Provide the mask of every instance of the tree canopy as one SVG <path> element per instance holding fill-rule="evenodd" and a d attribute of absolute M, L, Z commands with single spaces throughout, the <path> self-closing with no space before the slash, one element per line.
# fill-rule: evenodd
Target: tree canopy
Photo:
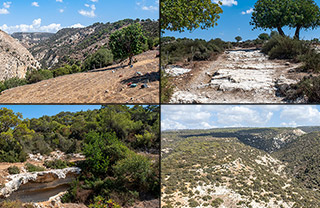
<path fill-rule="evenodd" d="M 214 3 L 210 0 L 164 0 L 160 2 L 161 8 L 161 29 L 166 30 L 184 32 L 185 29 L 191 31 L 198 28 L 205 29 L 216 26 L 221 13 L 223 13 L 222 9 L 220 8 L 221 2 L 217 3 Z"/>
<path fill-rule="evenodd" d="M 110 48 L 115 58 L 123 60 L 124 59 L 129 57 L 129 65 L 130 63 L 131 65 L 133 56 L 138 54 L 142 52 L 143 51 L 143 47 L 146 43 L 147 39 L 146 38 L 143 34 L 141 25 L 138 23 L 136 23 L 129 26 L 115 32 L 110 36 L 109 45 Z"/>
<path fill-rule="evenodd" d="M 254 29 L 260 28 L 265 29 L 277 29 L 280 35 L 284 36 L 285 34 L 282 28 L 285 26 L 292 28 L 296 28 L 295 37 L 297 39 L 299 39 L 300 30 L 303 28 L 306 29 L 314 29 L 320 26 L 320 10 L 316 3 L 312 0 L 258 0 L 255 5 L 250 24 L 254 26 Z"/>

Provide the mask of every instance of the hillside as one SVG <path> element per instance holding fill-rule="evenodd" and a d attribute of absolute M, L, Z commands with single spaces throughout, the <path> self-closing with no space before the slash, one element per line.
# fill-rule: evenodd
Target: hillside
<path fill-rule="evenodd" d="M 304 184 L 308 188 L 316 190 L 320 190 L 320 156 L 319 152 L 320 146 L 320 132 L 314 132 L 302 136 L 290 144 L 276 152 L 273 155 L 283 162 L 287 163 L 287 171 L 293 174 L 295 178 Z"/>
<path fill-rule="evenodd" d="M 65 63 L 72 64 L 78 61 L 82 61 L 89 55 L 97 51 L 100 47 L 105 45 L 108 43 L 109 37 L 113 32 L 138 21 L 142 25 L 144 34 L 149 38 L 159 37 L 158 21 L 125 19 L 112 23 L 96 23 L 87 27 L 81 28 L 65 28 L 60 30 L 48 39 L 45 39 L 32 47 L 29 50 L 42 65 L 42 68 L 55 68 L 62 65 Z"/>
<path fill-rule="evenodd" d="M 254 147 L 255 143 L 246 144 L 242 141 L 249 141 L 250 135 L 259 133 L 266 140 L 274 138 L 273 132 L 277 130 L 283 134 L 288 135 L 290 129 L 283 128 L 267 128 L 258 130 L 254 128 L 249 129 L 219 129 L 215 130 L 218 136 L 210 135 L 214 130 L 194 130 L 166 132 L 162 134 L 162 207 L 166 208 L 177 207 L 244 207 L 258 208 L 263 207 L 277 208 L 282 207 L 320 207 L 320 194 L 307 186 L 308 182 L 317 183 L 317 171 L 311 171 L 309 176 L 306 171 L 315 170 L 319 163 L 317 159 L 311 161 L 311 155 L 319 154 L 314 150 L 319 149 L 319 133 L 305 134 L 299 137 L 295 135 L 289 143 L 282 146 L 271 154 Z M 239 131 L 243 136 L 245 132 L 251 132 L 247 140 L 240 140 L 234 136 Z M 308 167 L 294 172 L 290 171 L 294 167 L 304 167 Z M 265 143 L 265 147 L 271 146 L 267 149 L 272 149 L 273 143 Z M 291 129 L 291 132 L 299 130 Z"/>
<path fill-rule="evenodd" d="M 12 36 L 12 37 L 18 40 L 24 47 L 29 48 L 34 46 L 39 43 L 48 39 L 52 36 L 54 35 L 54 33 L 38 32 L 17 32 L 10 35 Z"/>
<path fill-rule="evenodd" d="M 27 208 L 46 208 L 81 207 L 127 207 L 154 208 L 159 207 L 160 180 L 159 171 L 159 144 L 160 140 L 159 133 L 159 106 L 145 106 L 108 105 L 98 106 L 92 110 L 84 110 L 76 112 L 63 112 L 50 116 L 41 113 L 39 118 L 30 118 L 24 119 L 22 114 L 6 108 L 0 108 L 0 208 Z M 28 106 L 28 113 L 37 113 L 38 106 Z M 25 206 L 20 205 L 25 202 Z"/>
<path fill-rule="evenodd" d="M 121 68 L 119 64 L 114 65 L 104 68 L 82 73 L 78 73 L 62 76 L 28 85 L 18 87 L 3 91 L 0 96 L 0 103 L 128 103 L 159 103 L 159 59 L 156 57 L 158 52 L 155 49 L 141 54 L 135 57 L 137 61 L 132 68 L 129 67 Z M 128 86 L 129 83 L 133 83 L 137 84 L 137 87 L 132 87 Z M 148 88 L 141 88 L 146 82 Z M 127 63 L 126 59 L 123 63 Z"/>
<path fill-rule="evenodd" d="M 28 69 L 36 69 L 40 68 L 40 64 L 38 62 L 27 49 L 23 46 L 16 40 L 9 35 L 4 32 L 0 30 L 0 81 L 15 77 L 24 78 L 26 75 Z"/>

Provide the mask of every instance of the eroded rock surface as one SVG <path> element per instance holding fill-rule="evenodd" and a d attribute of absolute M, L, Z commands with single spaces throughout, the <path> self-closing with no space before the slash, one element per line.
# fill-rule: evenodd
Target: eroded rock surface
<path fill-rule="evenodd" d="M 9 35 L 4 32 L 0 30 L 0 81 L 15 77 L 22 78 L 26 77 L 27 69 L 39 69 L 40 65 L 38 61 L 34 58 L 30 52 L 15 39 Z"/>
<path fill-rule="evenodd" d="M 12 193 L 18 190 L 21 186 L 30 182 L 36 189 L 45 188 L 40 186 L 41 183 L 52 183 L 53 186 L 56 186 L 60 184 L 54 184 L 56 180 L 60 179 L 64 179 L 66 178 L 68 174 L 80 174 L 81 169 L 77 167 L 71 167 L 69 168 L 61 169 L 29 173 L 24 173 L 12 175 L 7 176 L 8 181 L 4 186 L 4 188 L 0 189 L 0 197 L 5 197 L 5 198 L 9 197 Z M 27 188 L 30 189 L 30 187 Z"/>
<path fill-rule="evenodd" d="M 285 102 L 282 97 L 278 96 L 277 91 L 277 86 L 285 84 L 290 85 L 298 82 L 299 78 L 293 76 L 289 72 L 300 66 L 297 64 L 293 64 L 286 61 L 281 61 L 269 60 L 267 56 L 262 53 L 258 50 L 247 50 L 243 49 L 241 50 L 227 51 L 209 66 L 203 69 L 191 79 L 189 86 L 179 86 L 176 90 L 171 99 L 170 103 L 276 103 Z"/>

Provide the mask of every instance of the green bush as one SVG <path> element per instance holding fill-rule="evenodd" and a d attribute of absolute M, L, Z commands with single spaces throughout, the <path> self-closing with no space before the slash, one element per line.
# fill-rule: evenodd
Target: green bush
<path fill-rule="evenodd" d="M 19 174 L 20 172 L 19 168 L 16 166 L 11 166 L 7 169 L 10 175 L 11 174 Z"/>
<path fill-rule="evenodd" d="M 54 77 L 56 77 L 66 75 L 71 73 L 71 66 L 66 64 L 64 67 L 61 67 L 56 69 L 52 71 Z"/>
<path fill-rule="evenodd" d="M 262 52 L 269 55 L 270 59 L 293 59 L 297 61 L 299 58 L 299 56 L 303 55 L 309 52 L 310 51 L 310 47 L 309 46 L 306 42 L 295 39 L 291 39 L 290 37 L 284 37 L 279 35 L 275 35 L 277 36 L 272 37 L 268 42 L 264 44 L 262 48 Z"/>
<path fill-rule="evenodd" d="M 320 76 L 316 76 L 318 77 L 306 77 L 297 84 L 295 86 L 294 84 L 295 92 L 293 95 L 287 95 L 287 98 L 290 100 L 295 99 L 299 97 L 306 96 L 308 100 L 308 103 L 319 103 L 320 101 Z"/>
<path fill-rule="evenodd" d="M 35 82 L 40 82 L 40 81 L 48 79 L 53 78 L 53 73 L 49 70 L 34 70 L 30 72 L 27 72 L 26 79 L 28 83 L 28 84 L 37 83 Z"/>
<path fill-rule="evenodd" d="M 320 71 L 320 54 L 315 52 L 316 51 L 311 51 L 311 52 L 305 55 L 302 59 L 304 62 L 304 64 L 303 69 L 308 72 L 314 72 L 319 73 Z"/>
<path fill-rule="evenodd" d="M 88 56 L 85 60 L 82 67 L 84 72 L 85 71 L 86 71 L 94 69 L 101 68 L 111 65 L 113 62 L 113 55 L 111 51 L 107 49 L 102 48 L 97 51 L 97 52 L 93 54 Z"/>
<path fill-rule="evenodd" d="M 27 171 L 30 172 L 35 172 L 44 171 L 45 169 L 45 168 L 31 164 L 32 163 L 26 163 L 26 165 L 25 166 Z"/>
<path fill-rule="evenodd" d="M 61 159 L 57 159 L 55 160 L 50 161 L 46 161 L 45 160 L 44 165 L 46 168 L 55 169 L 62 169 L 66 168 L 71 164 L 66 161 L 60 160 Z"/>
<path fill-rule="evenodd" d="M 4 81 L 4 85 L 6 89 L 8 89 L 20 86 L 27 84 L 26 80 L 24 79 L 22 79 L 15 77 Z"/>

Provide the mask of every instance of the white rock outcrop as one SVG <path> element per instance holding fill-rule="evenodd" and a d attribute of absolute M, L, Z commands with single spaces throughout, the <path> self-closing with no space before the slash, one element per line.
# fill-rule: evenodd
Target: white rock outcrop
<path fill-rule="evenodd" d="M 25 78 L 28 69 L 40 69 L 40 64 L 27 49 L 23 46 L 15 39 L 6 33 L 0 30 L 0 81 L 15 77 L 21 78 Z"/>
<path fill-rule="evenodd" d="M 46 176 L 46 175 L 50 176 L 52 175 L 60 179 L 66 178 L 67 174 L 73 173 L 76 174 L 80 174 L 81 170 L 80 168 L 76 167 L 71 167 L 69 168 L 52 170 L 48 171 L 34 172 L 30 173 L 26 173 L 11 175 L 6 178 L 10 181 L 5 184 L 4 188 L 0 189 L 0 197 L 9 197 L 14 191 L 18 190 L 20 186 L 29 182 L 37 182 L 38 177 Z"/>

